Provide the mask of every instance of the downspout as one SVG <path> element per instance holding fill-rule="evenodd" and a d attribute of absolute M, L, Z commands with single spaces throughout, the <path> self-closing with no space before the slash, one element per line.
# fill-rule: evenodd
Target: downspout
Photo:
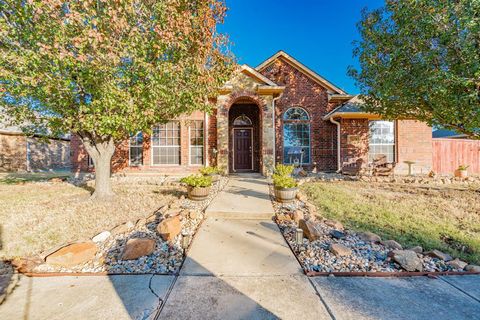
<path fill-rule="evenodd" d="M 336 124 L 337 128 L 337 171 L 335 172 L 339 173 L 341 170 L 341 131 L 340 133 L 341 126 L 340 122 L 337 121 L 332 118 L 334 117 L 330 117 L 329 119 L 331 123 Z"/>

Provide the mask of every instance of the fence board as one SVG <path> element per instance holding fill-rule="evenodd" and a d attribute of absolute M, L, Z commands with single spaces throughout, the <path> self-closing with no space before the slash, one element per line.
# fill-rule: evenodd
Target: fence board
<path fill-rule="evenodd" d="M 469 165 L 468 173 L 480 174 L 480 140 L 454 139 L 433 139 L 433 170 L 438 173 L 445 174 L 451 174 L 461 165 Z"/>

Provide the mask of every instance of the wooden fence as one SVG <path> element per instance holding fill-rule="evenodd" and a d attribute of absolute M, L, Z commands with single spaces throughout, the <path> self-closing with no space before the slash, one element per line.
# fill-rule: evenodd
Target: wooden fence
<path fill-rule="evenodd" d="M 480 140 L 452 139 L 433 139 L 433 170 L 438 173 L 445 174 L 451 174 L 461 165 L 469 165 L 468 172 L 474 174 L 480 174 Z"/>

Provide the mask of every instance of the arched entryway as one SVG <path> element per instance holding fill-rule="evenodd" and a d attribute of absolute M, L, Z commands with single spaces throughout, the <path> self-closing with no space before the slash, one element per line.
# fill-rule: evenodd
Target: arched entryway
<path fill-rule="evenodd" d="M 256 172 L 260 172 L 261 164 L 261 154 L 260 150 L 261 140 L 261 123 L 259 107 L 251 102 L 248 101 L 235 103 L 230 107 L 228 119 L 229 135 L 229 173 Z"/>

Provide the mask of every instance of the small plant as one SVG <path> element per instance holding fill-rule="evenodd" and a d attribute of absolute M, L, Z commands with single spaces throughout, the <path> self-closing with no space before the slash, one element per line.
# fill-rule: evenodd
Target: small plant
<path fill-rule="evenodd" d="M 293 178 L 289 176 L 275 174 L 271 177 L 273 178 L 273 182 L 276 188 L 281 188 L 285 189 L 296 188 L 298 184 L 297 183 L 294 178 Z"/>
<path fill-rule="evenodd" d="M 209 175 L 218 174 L 218 168 L 216 167 L 207 166 L 207 167 L 202 168 L 199 170 L 202 175 Z"/>
<path fill-rule="evenodd" d="M 194 187 L 204 188 L 209 187 L 212 185 L 212 179 L 210 176 L 196 175 L 191 175 L 181 179 L 180 182 L 184 183 L 189 186 Z"/>
<path fill-rule="evenodd" d="M 291 176 L 294 170 L 294 166 L 293 165 L 289 165 L 278 164 L 275 168 L 275 174 L 279 176 Z"/>
<path fill-rule="evenodd" d="M 470 167 L 467 165 L 460 165 L 458 168 L 459 171 L 465 171 Z"/>

